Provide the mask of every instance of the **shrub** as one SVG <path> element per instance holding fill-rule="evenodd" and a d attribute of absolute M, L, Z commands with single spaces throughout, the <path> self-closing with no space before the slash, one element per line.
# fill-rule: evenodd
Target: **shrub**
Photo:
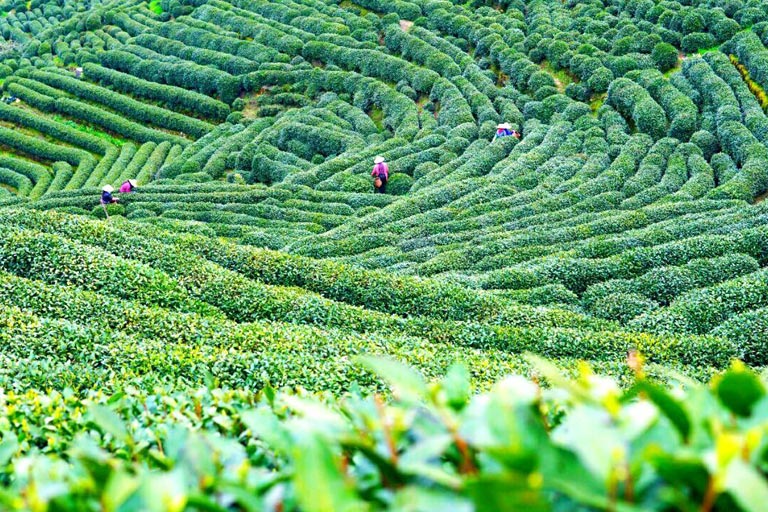
<path fill-rule="evenodd" d="M 129 219 L 141 219 L 155 217 L 156 213 L 152 210 L 140 208 L 132 209 L 126 216 Z"/>
<path fill-rule="evenodd" d="M 413 179 L 418 180 L 428 175 L 433 171 L 439 168 L 438 164 L 434 162 L 425 162 L 416 166 L 413 172 Z"/>
<path fill-rule="evenodd" d="M 729 155 L 722 153 L 716 153 L 711 158 L 711 165 L 715 173 L 716 183 L 723 184 L 730 180 L 738 171 L 738 168 Z"/>
<path fill-rule="evenodd" d="M 687 53 L 695 53 L 702 49 L 714 47 L 717 43 L 713 35 L 708 33 L 703 33 L 699 32 L 689 34 L 683 37 L 681 45 L 682 50 Z"/>
<path fill-rule="evenodd" d="M 146 127 L 141 124 L 128 120 L 121 116 L 107 111 L 98 107 L 65 97 L 62 92 L 54 92 L 53 98 L 36 92 L 29 89 L 12 84 L 13 90 L 25 101 L 44 111 L 61 113 L 101 127 L 109 131 L 135 140 L 160 142 L 167 141 L 181 145 L 188 145 L 188 140 L 180 137 Z M 58 91 L 43 84 L 43 90 Z M 63 158 L 56 158 L 75 164 L 70 160 Z M 87 138 L 81 137 L 82 141 Z"/>
<path fill-rule="evenodd" d="M 15 189 L 16 193 L 21 196 L 27 196 L 33 190 L 33 183 L 29 178 L 12 170 L 0 167 L 0 183 L 6 185 Z"/>
<path fill-rule="evenodd" d="M 723 42 L 727 41 L 736 35 L 741 30 L 741 26 L 734 20 L 729 18 L 723 18 L 717 22 L 711 30 L 718 42 Z"/>
<path fill-rule="evenodd" d="M 81 160 L 87 156 L 87 152 L 78 149 L 56 145 L 35 137 L 29 136 L 8 128 L 0 127 L 0 143 L 20 151 L 41 159 L 53 161 L 65 161 L 73 165 L 79 164 Z"/>
<path fill-rule="evenodd" d="M 398 196 L 407 194 L 415 180 L 406 174 L 398 173 L 393 173 L 390 177 L 387 184 L 387 193 Z"/>
<path fill-rule="evenodd" d="M 713 332 L 717 335 L 731 340 L 739 346 L 740 359 L 749 364 L 757 366 L 765 365 L 768 360 L 766 356 L 768 336 L 768 325 L 766 321 L 766 307 L 735 316 L 717 327 Z"/>
<path fill-rule="evenodd" d="M 212 130 L 214 126 L 190 117 L 181 115 L 152 105 L 148 105 L 101 87 L 91 85 L 77 79 L 47 72 L 32 72 L 31 78 L 73 94 L 80 98 L 99 103 L 138 121 L 151 124 L 171 130 L 188 134 L 196 137 L 200 137 Z"/>
<path fill-rule="evenodd" d="M 537 71 L 536 73 L 532 74 L 527 83 L 528 88 L 535 91 L 543 87 L 554 87 L 555 85 L 554 80 L 550 74 L 543 71 Z"/>
<path fill-rule="evenodd" d="M 103 206 L 101 205 L 94 206 L 91 212 L 94 217 L 101 219 L 105 219 L 107 214 L 111 217 L 114 216 L 125 216 L 125 206 L 118 204 L 111 204 Z"/>
<path fill-rule="evenodd" d="M 661 72 L 665 72 L 675 67 L 678 62 L 678 52 L 675 47 L 667 43 L 662 42 L 655 45 L 651 54 L 655 65 Z"/>
<path fill-rule="evenodd" d="M 602 93 L 607 91 L 614 78 L 614 74 L 607 67 L 600 67 L 592 73 L 587 81 L 589 88 L 596 93 Z"/>
<path fill-rule="evenodd" d="M 33 114 L 26 110 L 16 107 L 0 103 L 0 119 L 1 119 L 42 132 L 52 137 L 69 143 L 95 153 L 104 154 L 110 144 L 104 140 L 62 123 L 49 120 L 41 116 Z"/>
<path fill-rule="evenodd" d="M 696 131 L 691 137 L 690 141 L 698 146 L 702 150 L 704 158 L 708 161 L 712 158 L 713 155 L 719 151 L 719 144 L 717 138 L 712 133 L 705 131 Z"/>
<path fill-rule="evenodd" d="M 224 120 L 230 112 L 226 104 L 204 95 L 178 87 L 151 82 L 122 72 L 106 68 L 94 63 L 86 63 L 83 67 L 86 76 L 105 85 L 111 86 L 123 92 L 127 92 L 145 98 L 163 102 L 170 108 L 184 110 L 217 120 Z"/>
<path fill-rule="evenodd" d="M 561 285 L 547 285 L 539 287 L 523 290 L 514 290 L 499 292 L 500 296 L 535 306 L 544 305 L 567 304 L 576 304 L 578 301 L 578 296 L 563 286 Z"/>
<path fill-rule="evenodd" d="M 703 32 L 706 29 L 704 17 L 698 12 L 691 10 L 684 16 L 682 26 L 683 33 L 688 34 L 699 32 Z"/>
<path fill-rule="evenodd" d="M 662 138 L 666 133 L 667 120 L 663 110 L 657 103 L 650 98 L 638 101 L 633 110 L 633 117 L 639 130 L 644 133 L 648 133 L 655 138 Z"/>
<path fill-rule="evenodd" d="M 345 177 L 342 182 L 341 190 L 347 192 L 358 192 L 362 193 L 367 192 L 373 192 L 372 184 L 370 180 L 360 175 L 351 175 Z M 389 183 L 388 185 L 388 193 L 389 191 Z"/>
<path fill-rule="evenodd" d="M 566 86 L 565 90 L 565 94 L 569 97 L 577 101 L 588 102 L 591 96 L 591 91 L 588 86 L 582 83 L 571 83 Z"/>
<path fill-rule="evenodd" d="M 632 118 L 641 132 L 649 134 L 656 139 L 663 137 L 667 130 L 667 120 L 663 109 L 650 96 L 644 89 L 626 78 L 621 78 L 612 83 L 608 92 L 608 100 L 621 114 Z"/>
<path fill-rule="evenodd" d="M 185 61 L 177 63 L 168 62 L 149 51 L 140 53 L 145 55 L 147 59 L 142 58 L 122 50 L 109 50 L 99 54 L 100 61 L 103 66 L 147 80 L 151 81 L 154 76 L 162 75 L 168 85 L 193 89 L 203 94 L 217 94 L 223 103 L 229 104 L 239 95 L 241 86 L 240 80 L 222 71 Z"/>
<path fill-rule="evenodd" d="M 651 300 L 638 294 L 632 293 L 618 293 L 608 295 L 595 302 L 594 309 L 595 313 L 602 318 L 618 321 L 623 324 L 642 314 L 650 312 L 658 308 L 658 304 Z"/>
<path fill-rule="evenodd" d="M 65 162 L 57 162 L 52 165 L 52 170 L 54 175 L 54 179 L 47 188 L 46 193 L 57 192 L 55 191 L 63 190 L 66 185 L 70 182 L 74 174 L 72 167 Z"/>

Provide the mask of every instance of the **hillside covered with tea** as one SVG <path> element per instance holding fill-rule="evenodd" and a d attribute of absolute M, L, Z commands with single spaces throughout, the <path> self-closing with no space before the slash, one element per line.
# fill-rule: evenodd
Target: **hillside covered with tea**
<path fill-rule="evenodd" d="M 758 510 L 768 497 L 765 475 L 765 384 L 740 364 L 724 374 L 736 359 L 759 373 L 768 363 L 768 51 L 768 3 L 757 0 L 473 0 L 151 0 L 0 0 L 0 508 L 11 510 L 476 511 L 491 510 Z M 378 156 L 390 167 L 385 194 L 374 193 L 371 171 Z M 103 187 L 114 187 L 116 203 L 100 204 Z M 490 402 L 511 414 L 496 425 Z M 593 425 L 611 430 L 594 446 Z M 495 137 L 501 124 L 521 137 Z M 136 187 L 130 194 L 116 191 L 130 180 Z M 557 371 L 581 383 L 560 382 Z"/>

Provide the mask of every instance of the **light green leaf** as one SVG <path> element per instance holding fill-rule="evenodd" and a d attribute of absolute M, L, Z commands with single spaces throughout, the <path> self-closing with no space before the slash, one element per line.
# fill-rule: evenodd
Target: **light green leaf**
<path fill-rule="evenodd" d="M 241 416 L 241 421 L 246 425 L 253 435 L 262 439 L 274 449 L 287 454 L 290 450 L 291 445 L 290 439 L 286 434 L 284 426 L 280 422 L 275 414 L 269 408 L 260 408 L 258 409 L 244 412 Z"/>
<path fill-rule="evenodd" d="M 751 467 L 741 460 L 737 458 L 730 463 L 726 471 L 725 480 L 725 487 L 728 492 L 739 504 L 744 512 L 761 512 L 768 503 L 768 485 L 763 477 L 759 474 Z"/>
<path fill-rule="evenodd" d="M 177 471 L 168 473 L 156 474 L 147 474 L 144 481 L 141 489 L 143 500 L 148 512 L 180 512 L 184 510 L 187 504 L 188 496 L 182 473 Z"/>
<path fill-rule="evenodd" d="M 18 450 L 19 446 L 18 440 L 15 434 L 9 433 L 4 433 L 2 442 L 0 442 L 0 467 L 6 466 L 11 460 Z"/>
<path fill-rule="evenodd" d="M 611 471 L 626 451 L 626 447 L 616 428 L 610 424 L 610 418 L 606 412 L 598 408 L 585 405 L 578 405 L 566 417 L 562 424 L 555 429 L 552 436 L 554 442 L 562 447 L 575 453 L 588 471 L 601 481 L 607 481 Z"/>
<path fill-rule="evenodd" d="M 452 435 L 445 433 L 430 436 L 423 439 L 408 448 L 405 452 L 400 455 L 399 460 L 403 469 L 407 471 L 407 466 L 411 464 L 420 464 L 429 461 L 438 460 L 442 457 L 452 444 L 454 440 Z"/>
<path fill-rule="evenodd" d="M 356 497 L 353 491 L 347 485 L 328 443 L 316 433 L 308 432 L 299 436 L 293 450 L 294 462 L 294 483 L 298 499 L 302 509 L 306 512 L 361 512 L 368 509 Z"/>
<path fill-rule="evenodd" d="M 391 387 L 395 396 L 406 401 L 423 401 L 426 396 L 426 385 L 423 378 L 414 370 L 403 364 L 391 359 L 376 357 L 361 357 L 360 360 L 363 365 L 388 383 Z"/>
<path fill-rule="evenodd" d="M 550 504 L 546 502 L 544 495 L 539 489 L 529 487 L 526 476 L 509 473 L 507 474 L 485 475 L 469 482 L 467 486 L 467 493 L 474 504 L 474 510 L 481 511 L 490 511 L 517 510 L 529 512 L 543 512 L 551 509 Z"/>
<path fill-rule="evenodd" d="M 93 420 L 99 427 L 103 431 L 111 435 L 117 439 L 126 442 L 130 440 L 127 430 L 121 418 L 114 411 L 107 407 L 102 405 L 94 405 L 90 407 L 89 411 Z"/>
<path fill-rule="evenodd" d="M 449 405 L 456 409 L 460 409 L 465 406 L 471 394 L 471 380 L 470 375 L 466 367 L 460 364 L 454 364 L 449 369 L 442 383 Z"/>
<path fill-rule="evenodd" d="M 683 440 L 687 441 L 691 432 L 691 423 L 685 408 L 665 390 L 658 386 L 646 381 L 638 382 L 638 388 L 646 393 L 649 399 L 660 409 L 663 414 L 667 416 L 680 434 Z"/>
<path fill-rule="evenodd" d="M 122 471 L 114 471 L 110 476 L 104 488 L 101 500 L 103 504 L 104 508 L 107 512 L 117 511 L 139 487 L 140 483 L 139 479 L 128 474 Z"/>
<path fill-rule="evenodd" d="M 391 509 L 392 512 L 433 512 L 440 511 L 463 512 L 473 512 L 474 508 L 470 502 L 464 498 L 458 496 L 445 491 L 415 487 L 407 487 L 399 492 Z"/>
<path fill-rule="evenodd" d="M 322 432 L 332 436 L 336 436 L 348 431 L 350 427 L 348 422 L 344 416 L 337 411 L 319 402 L 301 397 L 289 395 L 285 395 L 281 397 L 281 403 L 290 408 L 295 414 L 286 423 L 290 430 L 305 430 L 309 429 L 318 432 Z"/>
<path fill-rule="evenodd" d="M 596 510 L 612 510 L 616 512 L 650 512 L 649 509 L 625 503 L 615 503 L 606 496 L 597 494 L 579 485 L 578 481 L 568 480 L 561 480 L 553 482 L 553 487 L 579 504 L 591 507 Z"/>
<path fill-rule="evenodd" d="M 241 508 L 247 512 L 260 512 L 266 509 L 261 500 L 251 492 L 245 488 L 234 485 L 224 485 L 221 490 L 227 494 L 232 496 L 233 499 Z"/>

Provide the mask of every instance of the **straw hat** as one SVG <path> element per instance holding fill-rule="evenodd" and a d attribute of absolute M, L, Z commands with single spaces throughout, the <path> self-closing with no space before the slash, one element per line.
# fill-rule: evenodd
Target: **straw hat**
<path fill-rule="evenodd" d="M 137 186 L 136 181 L 135 179 L 129 179 L 128 181 L 131 186 L 135 187 Z"/>
<path fill-rule="evenodd" d="M 511 129 L 511 125 L 508 123 L 501 123 L 497 125 L 497 129 Z"/>
<path fill-rule="evenodd" d="M 106 192 L 110 193 L 114 191 L 114 188 L 110 185 L 106 185 L 101 189 L 105 192 Z"/>
<path fill-rule="evenodd" d="M 382 156 L 376 156 L 374 160 L 375 165 L 376 164 L 383 163 L 385 160 L 386 159 Z"/>

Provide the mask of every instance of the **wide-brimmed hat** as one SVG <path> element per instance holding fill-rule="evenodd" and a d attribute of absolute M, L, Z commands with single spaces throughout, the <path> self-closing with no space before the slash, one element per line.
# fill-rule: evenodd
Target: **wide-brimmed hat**
<path fill-rule="evenodd" d="M 385 160 L 386 159 L 382 156 L 376 156 L 374 159 L 374 163 L 376 164 L 383 163 Z"/>
<path fill-rule="evenodd" d="M 111 193 L 112 191 L 113 193 L 114 189 L 111 185 L 105 185 L 102 189 L 102 191 Z"/>
<path fill-rule="evenodd" d="M 131 186 L 136 187 L 136 180 L 134 179 L 129 179 L 128 181 Z"/>
<path fill-rule="evenodd" d="M 497 129 L 511 129 L 511 125 L 508 123 L 501 123 L 497 125 Z"/>

